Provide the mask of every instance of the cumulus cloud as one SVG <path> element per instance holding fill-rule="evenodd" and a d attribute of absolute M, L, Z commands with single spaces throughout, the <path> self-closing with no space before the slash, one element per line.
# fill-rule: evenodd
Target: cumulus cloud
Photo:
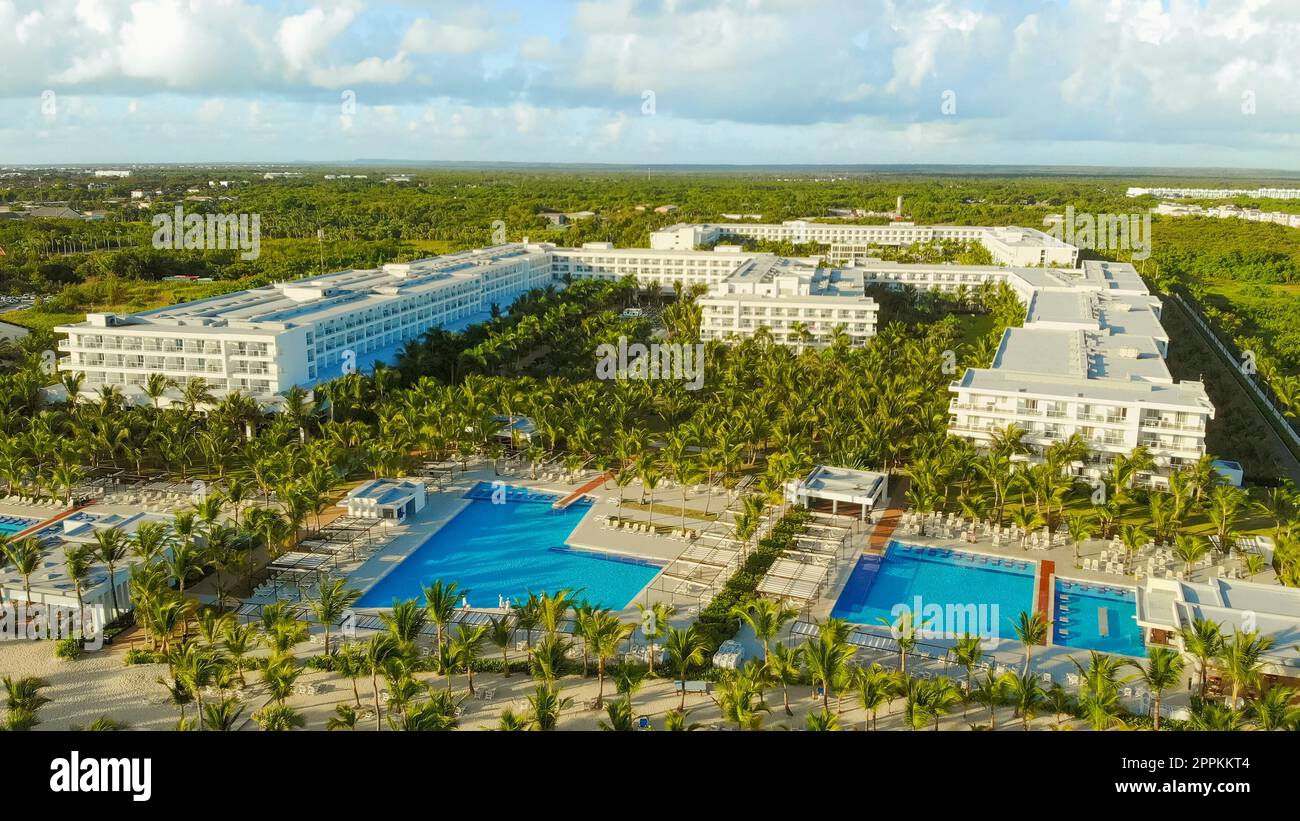
<path fill-rule="evenodd" d="M 1117 162 L 1182 145 L 1225 159 L 1288 165 L 1299 133 L 1300 6 L 1289 0 L 1015 0 L 993 3 L 936 0 L 582 0 L 572 5 L 496 0 L 474 10 L 410 0 L 304 0 L 292 4 L 250 0 L 0 0 L 0 123 L 0 148 L 13 157 L 51 127 L 37 105 L 42 90 L 88 102 L 60 112 L 53 129 L 69 150 L 96 148 L 125 121 L 126 145 L 147 144 L 152 135 L 191 127 L 217 101 L 255 121 L 263 149 L 278 138 L 287 150 L 327 145 L 341 89 L 362 89 L 368 108 L 354 117 L 347 146 L 377 156 L 409 139 L 477 140 L 519 160 L 600 146 L 597 160 L 647 156 L 675 162 L 776 157 L 790 161 L 886 161 L 891 152 L 912 161 L 958 159 L 956 152 L 978 150 L 991 162 L 1055 151 L 1063 162 L 1112 151 Z M 641 116 L 642 94 L 655 92 L 656 117 Z M 956 95 L 956 114 L 942 110 L 945 95 Z M 1253 113 L 1243 113 L 1243 95 L 1254 100 Z"/>

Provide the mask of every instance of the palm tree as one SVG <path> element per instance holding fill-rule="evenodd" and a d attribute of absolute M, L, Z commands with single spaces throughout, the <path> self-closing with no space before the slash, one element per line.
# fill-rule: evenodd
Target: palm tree
<path fill-rule="evenodd" d="M 359 713 L 353 705 L 344 704 L 340 704 L 335 706 L 335 714 L 327 720 L 326 729 L 331 731 L 336 730 L 355 730 L 357 722 L 359 717 Z"/>
<path fill-rule="evenodd" d="M 321 624 L 324 631 L 323 649 L 326 656 L 330 656 L 330 647 L 331 631 L 334 624 L 343 619 L 361 595 L 361 591 L 346 587 L 346 579 L 335 579 L 328 582 L 322 578 L 318 584 L 317 596 L 314 598 L 308 597 L 307 602 L 317 620 Z"/>
<path fill-rule="evenodd" d="M 1015 707 L 1015 715 L 1021 719 L 1023 730 L 1028 731 L 1030 721 L 1036 717 L 1038 708 L 1044 702 L 1045 694 L 1037 677 L 1029 674 L 1027 670 L 1021 673 L 1009 672 L 1003 676 L 1009 703 Z"/>
<path fill-rule="evenodd" d="M 84 589 L 90 575 L 92 561 L 89 548 L 64 545 L 65 572 L 73 584 L 78 606 L 78 614 L 77 618 L 81 640 L 85 638 L 85 616 L 83 598 Z"/>
<path fill-rule="evenodd" d="M 1023 672 L 1028 673 L 1031 659 L 1032 647 L 1045 644 L 1050 626 L 1050 622 L 1038 612 L 1032 614 L 1021 612 L 1014 627 L 1017 638 L 1025 648 L 1025 660 Z"/>
<path fill-rule="evenodd" d="M 858 668 L 856 677 L 858 686 L 858 699 L 861 706 L 870 716 L 870 730 L 877 730 L 877 715 L 879 708 L 892 700 L 897 694 L 896 677 L 877 663 L 873 663 L 869 668 Z"/>
<path fill-rule="evenodd" d="M 463 668 L 467 676 L 469 692 L 472 696 L 475 692 L 473 680 L 473 667 L 477 662 L 482 650 L 482 645 L 489 629 L 489 625 L 480 625 L 473 627 L 467 627 L 463 625 L 457 630 L 457 635 L 451 646 L 451 658 L 454 663 L 446 667 L 448 689 L 451 689 L 451 670 L 458 664 Z"/>
<path fill-rule="evenodd" d="M 836 714 L 828 710 L 824 710 L 817 712 L 807 714 L 805 721 L 805 728 L 809 731 L 819 732 L 826 731 L 836 731 L 840 730 L 839 721 Z"/>
<path fill-rule="evenodd" d="M 1205 539 L 1187 534 L 1178 534 L 1175 538 L 1175 551 L 1178 558 L 1184 562 L 1184 571 L 1186 575 L 1192 573 L 1192 566 L 1206 555 L 1209 549 L 1209 544 Z"/>
<path fill-rule="evenodd" d="M 30 535 L 7 543 L 3 545 L 6 556 L 9 562 L 24 579 L 24 596 L 27 603 L 31 604 L 30 576 L 40 568 L 43 557 L 43 547 L 40 541 Z"/>
<path fill-rule="evenodd" d="M 996 708 L 1005 704 L 1007 696 L 1004 677 L 996 677 L 990 670 L 972 692 L 971 698 L 988 709 L 990 717 L 990 729 L 996 730 Z"/>
<path fill-rule="evenodd" d="M 263 731 L 288 731 L 305 727 L 306 721 L 304 716 L 292 708 L 281 703 L 273 703 L 266 706 L 261 710 L 253 714 L 253 718 L 259 725 Z"/>
<path fill-rule="evenodd" d="M 665 649 L 676 670 L 681 689 L 680 710 L 685 711 L 686 677 L 690 668 L 703 663 L 708 647 L 703 637 L 699 635 L 695 625 L 691 625 L 683 629 L 669 628 L 665 645 Z"/>
<path fill-rule="evenodd" d="M 494 617 L 489 617 L 488 639 L 500 650 L 501 654 L 504 677 L 508 678 L 511 674 L 508 652 L 509 648 L 513 641 L 516 627 L 512 622 L 508 613 L 500 618 Z"/>
<path fill-rule="evenodd" d="M 588 633 L 591 651 L 597 660 L 598 692 L 595 708 L 600 709 L 603 704 L 603 685 L 606 673 L 607 660 L 617 654 L 620 644 L 628 638 L 635 629 L 635 625 L 622 622 L 609 611 L 596 610 L 587 619 L 589 627 Z"/>
<path fill-rule="evenodd" d="M 126 557 L 130 548 L 130 544 L 122 531 L 117 528 L 105 528 L 94 531 L 94 536 L 96 541 L 95 556 L 107 566 L 114 618 L 119 613 L 119 606 L 116 592 L 117 588 L 116 569 L 117 563 Z"/>
<path fill-rule="evenodd" d="M 1153 730 L 1159 732 L 1161 720 L 1161 701 L 1164 692 L 1178 684 L 1184 669 L 1184 661 L 1181 654 L 1171 649 L 1162 647 L 1150 647 L 1148 651 L 1148 658 L 1146 664 L 1135 661 L 1127 662 L 1139 671 L 1139 676 L 1154 695 L 1152 708 Z"/>
<path fill-rule="evenodd" d="M 763 702 L 761 691 L 756 681 L 743 673 L 729 672 L 719 683 L 713 697 L 718 706 L 724 719 L 737 725 L 737 730 L 756 730 L 761 729 L 764 714 L 770 710 Z"/>
<path fill-rule="evenodd" d="M 1120 538 L 1125 548 L 1128 565 L 1125 571 L 1128 576 L 1132 574 L 1132 563 L 1137 554 L 1150 540 L 1150 535 L 1142 525 L 1136 524 L 1122 524 L 1120 528 Z"/>
<path fill-rule="evenodd" d="M 364 659 L 366 668 L 370 674 L 374 699 L 375 717 L 375 726 L 377 731 L 382 729 L 380 695 L 378 684 L 378 676 L 389 659 L 399 655 L 401 649 L 398 642 L 391 633 L 381 633 L 374 636 L 364 646 Z"/>
<path fill-rule="evenodd" d="M 1194 731 L 1229 732 L 1244 729 L 1245 719 L 1243 713 L 1228 706 L 1214 701 L 1194 699 L 1192 714 L 1187 724 L 1187 729 Z"/>
<path fill-rule="evenodd" d="M 538 685 L 534 693 L 527 698 L 530 708 L 530 721 L 532 728 L 538 731 L 551 731 L 556 728 L 561 713 L 572 705 L 572 698 L 561 696 L 559 689 L 552 684 L 543 683 Z"/>
<path fill-rule="evenodd" d="M 244 673 L 244 659 L 253 648 L 257 637 L 255 624 L 239 624 L 232 620 L 226 623 L 223 641 L 224 648 L 238 677 L 241 687 L 245 685 Z"/>
<path fill-rule="evenodd" d="M 1065 521 L 1069 537 L 1073 547 L 1075 569 L 1081 567 L 1080 558 L 1080 549 L 1082 542 L 1090 538 L 1093 534 L 1093 524 L 1089 515 L 1085 513 L 1074 513 L 1066 516 Z"/>
<path fill-rule="evenodd" d="M 511 708 L 508 707 L 502 711 L 496 729 L 499 731 L 525 731 L 530 728 L 531 720 L 526 716 L 515 713 Z"/>
<path fill-rule="evenodd" d="M 1201 698 L 1206 697 L 1208 666 L 1211 660 L 1217 658 L 1222 651 L 1224 644 L 1221 625 L 1204 618 L 1198 617 L 1193 620 L 1192 624 L 1182 626 L 1179 631 L 1179 637 L 1185 652 L 1196 658 L 1198 662 L 1200 683 L 1199 692 Z"/>
<path fill-rule="evenodd" d="M 1257 631 L 1245 632 L 1235 629 L 1231 640 L 1225 641 L 1219 655 L 1223 674 L 1232 684 L 1230 705 L 1235 710 L 1239 705 L 1239 697 L 1243 690 L 1255 688 L 1260 684 L 1265 663 L 1263 655 L 1272 645 L 1274 641 L 1271 636 L 1261 636 Z"/>
<path fill-rule="evenodd" d="M 968 699 L 973 691 L 974 670 L 979 664 L 983 655 L 982 639 L 978 636 L 967 633 L 958 639 L 953 647 L 952 652 L 957 661 L 965 668 L 967 676 L 966 681 L 966 692 Z M 966 718 L 966 711 L 964 707 L 963 718 Z"/>
<path fill-rule="evenodd" d="M 598 724 L 601 731 L 632 731 L 636 728 L 630 704 L 624 700 L 616 700 L 611 702 L 606 706 L 608 721 L 602 719 Z"/>
<path fill-rule="evenodd" d="M 1043 518 L 1038 512 L 1022 505 L 1011 510 L 1011 522 L 1020 529 L 1020 541 L 1022 549 L 1028 550 L 1028 539 L 1031 532 L 1044 524 Z"/>
<path fill-rule="evenodd" d="M 1273 686 L 1258 698 L 1250 701 L 1248 710 L 1257 729 L 1263 731 L 1290 730 L 1300 725 L 1300 708 L 1295 705 L 1296 690 L 1282 686 Z"/>
<path fill-rule="evenodd" d="M 670 619 L 676 614 L 676 608 L 667 602 L 661 600 L 654 602 L 648 609 L 644 604 L 638 603 L 637 607 L 641 615 L 641 630 L 648 643 L 649 652 L 648 657 L 649 673 L 653 676 L 658 654 L 658 640 L 668 631 Z"/>
<path fill-rule="evenodd" d="M 802 653 L 800 648 L 792 647 L 782 643 L 776 643 L 772 647 L 765 664 L 773 681 L 781 686 L 782 690 L 784 711 L 787 716 L 792 716 L 793 712 L 790 706 L 789 693 L 789 686 L 799 682 L 801 675 L 801 659 Z"/>
<path fill-rule="evenodd" d="M 730 610 L 730 616 L 748 625 L 763 646 L 763 663 L 767 665 L 770 644 L 779 635 L 786 624 L 798 616 L 799 611 L 777 600 L 760 597 L 755 597 L 745 607 L 735 606 Z"/>
<path fill-rule="evenodd" d="M 831 689 L 839 684 L 846 677 L 848 660 L 854 655 L 855 649 L 837 636 L 823 634 L 814 639 L 807 640 L 801 648 L 802 657 L 812 679 L 821 683 L 823 708 L 829 710 L 829 697 Z"/>
<path fill-rule="evenodd" d="M 245 708 L 237 698 L 231 697 L 220 701 L 203 705 L 200 711 L 200 727 L 210 731 L 233 731 L 239 723 Z"/>
<path fill-rule="evenodd" d="M 44 705 L 50 702 L 49 698 L 41 694 L 41 690 L 49 686 L 47 681 L 38 677 L 25 677 L 16 679 L 5 675 L 2 680 L 5 691 L 5 704 L 8 711 L 7 723 L 10 730 L 27 730 L 39 723 L 37 712 Z"/>

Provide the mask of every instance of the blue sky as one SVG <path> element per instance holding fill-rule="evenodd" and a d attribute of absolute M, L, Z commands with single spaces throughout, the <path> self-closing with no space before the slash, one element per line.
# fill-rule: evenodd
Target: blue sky
<path fill-rule="evenodd" d="M 636 0 L 454 3 L 443 0 L 0 0 L 0 163 L 93 163 L 387 159 L 639 163 L 965 163 L 1159 165 L 1299 168 L 1300 157 L 1300 3 L 1283 0 L 1058 0 L 985 2 L 945 0 Z"/>

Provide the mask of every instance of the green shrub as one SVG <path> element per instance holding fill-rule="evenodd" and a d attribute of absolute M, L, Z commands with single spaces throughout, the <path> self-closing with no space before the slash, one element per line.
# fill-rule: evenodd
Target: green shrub
<path fill-rule="evenodd" d="M 70 661 L 80 658 L 85 652 L 84 644 L 81 639 L 74 637 L 68 637 L 57 642 L 55 646 L 55 657 Z"/>

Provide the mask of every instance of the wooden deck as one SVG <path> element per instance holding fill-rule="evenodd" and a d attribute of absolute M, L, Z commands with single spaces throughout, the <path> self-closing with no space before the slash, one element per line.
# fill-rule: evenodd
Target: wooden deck
<path fill-rule="evenodd" d="M 599 487 L 612 478 L 612 473 L 607 472 L 589 481 L 553 504 L 553 509 L 565 509 L 575 501 L 591 491 Z"/>

